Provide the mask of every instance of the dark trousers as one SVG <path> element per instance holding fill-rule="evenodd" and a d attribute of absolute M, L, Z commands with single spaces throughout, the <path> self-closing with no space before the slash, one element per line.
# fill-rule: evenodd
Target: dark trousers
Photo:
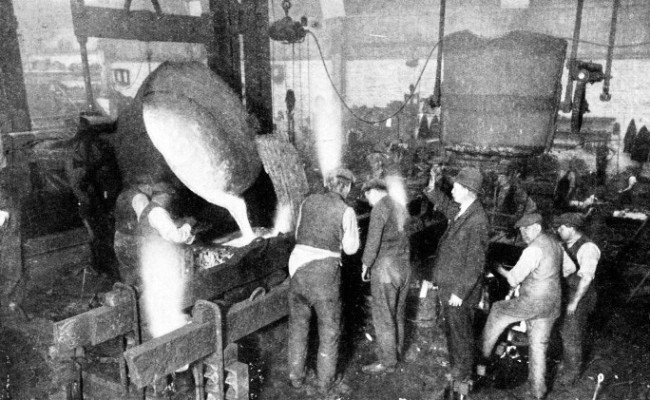
<path fill-rule="evenodd" d="M 372 267 L 371 282 L 372 306 L 372 315 L 378 346 L 378 357 L 380 362 L 387 366 L 394 366 L 397 362 L 399 356 L 403 350 L 404 342 L 406 300 L 411 273 L 408 255 L 386 256 L 377 259 Z"/>
<path fill-rule="evenodd" d="M 526 320 L 529 345 L 529 368 L 528 381 L 534 395 L 538 398 L 543 398 L 547 392 L 546 379 L 546 356 L 551 333 L 556 317 L 551 317 L 547 318 L 535 318 Z M 508 308 L 508 301 L 502 301 L 494 303 L 483 331 L 483 338 L 482 351 L 485 358 L 489 357 L 501 333 L 509 326 L 522 320 L 521 316 L 511 312 L 512 310 Z"/>
<path fill-rule="evenodd" d="M 288 354 L 290 380 L 299 380 L 304 379 L 310 323 L 312 316 L 312 308 L 316 315 L 318 323 L 319 346 L 317 360 L 317 372 L 320 386 L 325 387 L 335 379 L 341 324 L 340 274 L 339 259 L 334 257 L 310 262 L 298 269 L 291 279 L 288 302 L 290 312 Z"/>
<path fill-rule="evenodd" d="M 454 379 L 463 379 L 471 377 L 474 365 L 475 343 L 473 328 L 474 307 L 464 302 L 459 308 L 448 305 L 449 295 L 442 295 L 440 299 L 442 306 L 444 321 L 443 325 L 447 340 L 447 344 L 449 355 L 449 359 L 451 366 L 451 374 Z"/>
<path fill-rule="evenodd" d="M 558 376 L 561 381 L 569 382 L 578 378 L 582 371 L 584 344 L 584 337 L 587 327 L 588 318 L 594 307 L 596 302 L 596 294 L 593 288 L 590 288 L 578 304 L 575 313 L 570 316 L 565 314 L 561 327 L 560 332 L 562 340 L 563 350 L 562 359 Z"/>

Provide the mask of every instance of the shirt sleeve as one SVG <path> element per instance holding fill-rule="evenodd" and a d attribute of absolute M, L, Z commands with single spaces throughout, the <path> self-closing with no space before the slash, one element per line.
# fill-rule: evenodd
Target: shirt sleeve
<path fill-rule="evenodd" d="M 133 197 L 131 201 L 131 205 L 137 217 L 138 222 L 142 213 L 144 209 L 145 209 L 149 202 L 149 200 L 146 195 L 142 194 L 143 193 L 139 193 L 134 196 Z"/>
<path fill-rule="evenodd" d="M 347 207 L 343 215 L 342 225 L 343 229 L 342 247 L 344 252 L 349 255 L 356 253 L 358 251 L 360 244 L 359 233 L 357 221 L 356 214 L 352 208 Z"/>
<path fill-rule="evenodd" d="M 161 207 L 156 207 L 151 210 L 148 216 L 149 223 L 154 227 L 165 240 L 177 243 L 191 243 L 193 240 L 193 235 L 191 235 L 191 228 L 189 224 L 185 224 L 179 228 L 176 226 L 168 212 Z"/>
<path fill-rule="evenodd" d="M 542 257 L 542 250 L 537 247 L 527 247 L 522 253 L 522 254 L 515 266 L 509 271 L 506 277 L 511 287 L 515 287 L 521 283 L 534 269 L 538 267 Z"/>
<path fill-rule="evenodd" d="M 586 243 L 582 246 L 581 246 L 577 253 L 577 259 L 580 265 L 580 269 L 577 274 L 581 277 L 589 276 L 593 279 L 595 275 L 598 262 L 600 258 L 600 251 L 598 247 L 593 243 Z"/>
<path fill-rule="evenodd" d="M 368 233 L 362 258 L 362 263 L 369 267 L 372 267 L 379 252 L 381 240 L 388 217 L 385 207 L 383 206 L 383 202 L 379 202 L 371 211 Z"/>

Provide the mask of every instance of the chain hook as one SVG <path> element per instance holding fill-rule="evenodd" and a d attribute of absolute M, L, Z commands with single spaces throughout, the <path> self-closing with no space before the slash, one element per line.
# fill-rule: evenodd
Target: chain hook
<path fill-rule="evenodd" d="M 289 17 L 289 11 L 292 5 L 290 1 L 288 0 L 283 0 L 281 6 L 285 13 L 285 16 Z"/>

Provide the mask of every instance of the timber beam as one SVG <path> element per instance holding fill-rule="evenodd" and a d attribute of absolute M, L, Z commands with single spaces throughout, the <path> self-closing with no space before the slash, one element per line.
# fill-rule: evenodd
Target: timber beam
<path fill-rule="evenodd" d="M 84 38 L 93 37 L 130 40 L 190 43 L 196 43 L 209 44 L 214 35 L 212 28 L 211 18 L 208 14 L 199 17 L 182 15 L 160 14 L 148 11 L 105 8 L 101 7 L 85 6 L 83 0 L 71 0 L 71 7 L 75 36 Z"/>
<path fill-rule="evenodd" d="M 62 356 L 71 352 L 76 348 L 88 346 L 95 346 L 114 338 L 132 332 L 136 335 L 136 340 L 139 340 L 139 319 L 135 306 L 135 290 L 117 282 L 114 290 L 108 293 L 109 297 L 107 304 L 92 310 L 60 321 L 53 324 L 53 345 L 50 350 L 53 356 Z"/>
<path fill-rule="evenodd" d="M 205 361 L 216 376 L 212 381 L 217 385 L 223 382 L 225 360 L 223 353 L 224 345 L 231 343 L 276 321 L 288 314 L 288 283 L 283 283 L 262 296 L 235 304 L 226 314 L 223 322 L 219 308 L 215 303 L 199 300 L 193 310 L 193 322 L 181 328 L 126 351 L 124 355 L 129 369 L 131 382 L 140 388 L 151 384 L 156 379 L 192 363 Z M 223 386 L 214 390 L 216 392 L 223 393 Z"/>

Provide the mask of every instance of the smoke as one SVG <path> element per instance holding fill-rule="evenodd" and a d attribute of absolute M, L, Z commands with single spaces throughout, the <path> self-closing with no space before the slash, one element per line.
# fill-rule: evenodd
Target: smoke
<path fill-rule="evenodd" d="M 401 205 L 406 209 L 408 202 L 408 196 L 405 184 L 403 179 L 398 175 L 387 175 L 385 178 L 388 194 L 395 202 Z M 400 213 L 395 216 L 398 222 L 398 226 L 402 229 L 404 228 L 406 220 L 408 213 Z"/>
<path fill-rule="evenodd" d="M 274 227 L 273 231 L 271 235 L 276 236 L 282 233 L 290 233 L 293 229 L 293 213 L 291 205 L 285 204 L 278 204 L 275 215 L 274 220 Z"/>
<path fill-rule="evenodd" d="M 176 245 L 156 237 L 146 238 L 140 250 L 140 270 L 143 286 L 142 298 L 144 307 L 144 313 L 151 335 L 155 338 L 163 335 L 184 326 L 187 321 L 187 316 L 182 311 L 186 281 L 186 275 L 184 271 L 184 256 L 182 250 Z"/>
<path fill-rule="evenodd" d="M 340 119 L 340 107 L 338 102 L 331 97 L 326 98 L 322 96 L 318 96 L 315 101 L 314 116 L 314 126 L 315 142 L 320 170 L 323 177 L 330 171 L 341 166 L 342 162 L 342 155 L 343 137 Z"/>

